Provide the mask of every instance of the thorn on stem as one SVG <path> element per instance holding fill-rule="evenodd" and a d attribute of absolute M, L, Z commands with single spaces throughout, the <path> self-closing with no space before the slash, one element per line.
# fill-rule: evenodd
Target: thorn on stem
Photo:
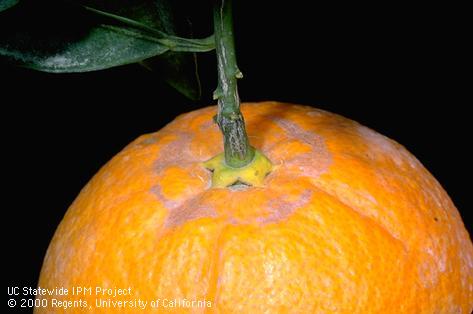
<path fill-rule="evenodd" d="M 223 95 L 222 91 L 219 86 L 213 93 L 213 100 L 216 100 L 222 97 Z"/>

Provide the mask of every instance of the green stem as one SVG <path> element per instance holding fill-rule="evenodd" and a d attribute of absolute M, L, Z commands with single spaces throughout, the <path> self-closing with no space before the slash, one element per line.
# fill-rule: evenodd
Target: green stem
<path fill-rule="evenodd" d="M 232 0 L 216 0 L 214 7 L 214 22 L 215 42 L 218 65 L 218 86 L 213 98 L 218 99 L 218 113 L 216 119 L 224 138 L 224 145 L 225 161 L 228 166 L 238 168 L 245 166 L 252 161 L 255 153 L 253 148 L 250 146 L 243 117 L 240 111 L 240 101 L 237 88 L 237 79 L 243 77 L 237 66 L 234 45 L 233 31 L 232 10 Z"/>

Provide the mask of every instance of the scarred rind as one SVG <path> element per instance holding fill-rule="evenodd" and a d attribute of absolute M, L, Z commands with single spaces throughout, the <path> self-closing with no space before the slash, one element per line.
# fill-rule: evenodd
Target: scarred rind
<path fill-rule="evenodd" d="M 225 162 L 225 157 L 224 152 L 203 163 L 203 166 L 208 169 L 213 171 L 212 178 L 212 187 L 217 188 L 226 188 L 239 182 L 250 186 L 259 187 L 264 186 L 264 179 L 272 170 L 273 166 L 268 158 L 259 151 L 255 149 L 255 154 L 253 159 L 248 165 L 238 168 L 229 167 Z"/>
<path fill-rule="evenodd" d="M 209 107 L 182 115 L 158 132 L 139 137 L 104 166 L 84 188 L 68 210 L 53 238 L 45 258 L 39 281 L 41 288 L 80 287 L 131 288 L 131 296 L 107 297 L 93 293 L 85 295 L 48 296 L 49 306 L 35 309 L 36 313 L 222 313 L 345 313 L 470 314 L 473 307 L 473 245 L 456 208 L 442 187 L 414 156 L 399 144 L 351 120 L 314 108 L 271 102 L 242 104 L 242 111 L 252 145 L 266 155 L 274 165 L 261 186 L 212 188 L 212 174 L 202 164 L 223 151 L 221 132 L 212 121 L 217 107 Z M 96 301 L 107 300 L 116 301 L 148 301 L 147 309 L 96 307 Z M 212 307 L 185 306 L 170 308 L 169 300 L 210 301 Z M 51 307 L 52 298 L 63 302 L 84 301 L 88 307 Z"/>

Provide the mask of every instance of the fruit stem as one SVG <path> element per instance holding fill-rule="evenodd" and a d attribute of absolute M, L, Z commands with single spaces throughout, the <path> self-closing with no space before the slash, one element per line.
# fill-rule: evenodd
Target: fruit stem
<path fill-rule="evenodd" d="M 243 76 L 237 66 L 235 53 L 233 31 L 232 0 L 215 0 L 213 12 L 216 49 L 218 72 L 218 85 L 217 89 L 214 93 L 214 99 L 218 99 L 218 112 L 216 117 L 216 121 L 223 135 L 224 141 L 224 148 L 225 162 L 228 166 L 236 168 L 244 167 L 253 160 L 255 153 L 254 148 L 250 146 L 245 127 L 244 119 L 240 109 L 240 101 L 237 88 L 237 79 Z"/>

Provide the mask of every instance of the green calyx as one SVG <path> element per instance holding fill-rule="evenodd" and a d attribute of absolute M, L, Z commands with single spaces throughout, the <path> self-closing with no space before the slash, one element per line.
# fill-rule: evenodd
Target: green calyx
<path fill-rule="evenodd" d="M 250 186 L 259 187 L 263 186 L 265 177 L 272 171 L 273 165 L 267 157 L 258 150 L 254 150 L 254 155 L 252 160 L 244 166 L 236 168 L 228 165 L 225 161 L 225 157 L 224 152 L 203 163 L 203 166 L 208 169 L 213 171 L 212 178 L 212 187 L 217 188 L 225 188 L 239 183 Z"/>

